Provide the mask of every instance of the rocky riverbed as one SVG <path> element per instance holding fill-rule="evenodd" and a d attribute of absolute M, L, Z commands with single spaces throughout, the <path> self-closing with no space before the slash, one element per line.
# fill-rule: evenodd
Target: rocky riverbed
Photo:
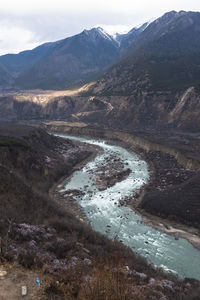
<path fill-rule="evenodd" d="M 140 211 L 141 214 L 146 216 L 145 220 L 150 222 L 154 226 L 165 231 L 167 226 L 176 228 L 176 235 L 186 237 L 197 247 L 199 247 L 198 242 L 200 234 L 198 229 L 200 217 L 199 202 L 200 185 L 199 184 L 199 136 L 194 134 L 170 131 L 171 132 L 160 132 L 138 131 L 130 133 L 95 127 L 87 124 L 78 124 L 63 122 L 50 122 L 44 124 L 44 126 L 57 132 L 69 132 L 72 134 L 89 136 L 104 137 L 110 141 L 118 144 L 130 150 L 140 154 L 149 163 L 151 179 L 148 186 L 144 187 L 140 194 L 136 195 L 132 201 L 127 201 L 132 203 L 132 207 Z M 175 230 L 167 230 L 169 234 Z M 142 202 L 142 198 L 147 200 Z M 159 200 L 162 199 L 162 204 Z"/>
<path fill-rule="evenodd" d="M 127 167 L 128 163 L 125 161 L 112 155 L 111 155 L 107 157 L 106 156 L 104 161 L 99 167 L 96 171 L 95 185 L 97 186 L 99 190 L 105 190 L 105 189 L 110 187 L 123 180 L 130 174 L 131 170 Z"/>
<path fill-rule="evenodd" d="M 100 146 L 104 149 L 104 153 L 99 155 L 82 169 L 74 173 L 66 185 L 61 188 L 61 192 L 76 190 L 84 191 L 84 194 L 76 192 L 76 198 L 90 221 L 91 225 L 94 230 L 105 234 L 110 238 L 121 242 L 130 247 L 136 252 L 145 257 L 150 262 L 157 266 L 161 267 L 168 272 L 174 272 L 182 276 L 199 278 L 200 274 L 196 264 L 192 266 L 190 261 L 186 261 L 190 254 L 193 256 L 193 264 L 199 260 L 199 251 L 184 239 L 178 239 L 164 233 L 144 224 L 140 216 L 134 213 L 130 208 L 125 206 L 124 200 L 135 193 L 148 179 L 148 173 L 145 162 L 138 157 L 122 148 L 117 146 L 107 144 L 103 141 L 74 137 L 70 137 L 74 140 L 77 140 L 91 144 Z M 120 181 L 111 187 L 108 187 L 104 190 L 99 190 L 98 186 L 93 186 L 93 177 L 95 179 L 96 171 L 102 168 L 102 163 L 107 164 L 105 159 L 108 155 L 122 158 L 122 160 L 127 161 L 131 172 L 123 181 Z"/>

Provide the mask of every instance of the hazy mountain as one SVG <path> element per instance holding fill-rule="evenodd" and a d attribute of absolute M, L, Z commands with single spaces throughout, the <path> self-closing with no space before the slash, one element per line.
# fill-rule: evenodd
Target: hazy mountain
<path fill-rule="evenodd" d="M 65 88 L 70 84 L 76 84 L 94 76 L 108 66 L 112 64 L 119 55 L 119 43 L 109 35 L 101 28 L 94 28 L 90 30 L 85 30 L 79 34 L 57 42 L 44 44 L 32 50 L 22 52 L 18 54 L 8 54 L 0 57 L 0 63 L 5 66 L 16 79 L 16 85 L 22 88 L 45 88 L 49 89 L 54 88 Z"/>
<path fill-rule="evenodd" d="M 115 62 L 129 47 L 146 27 L 149 23 L 146 23 L 139 28 L 134 28 L 126 34 L 121 35 L 117 34 L 115 38 L 107 33 L 100 27 L 89 30 L 85 30 L 81 33 L 60 41 L 44 44 L 32 50 L 24 51 L 17 54 L 7 54 L 0 57 L 0 63 L 16 78 L 15 85 L 22 88 L 46 88 L 48 89 L 63 88 L 80 83 L 93 78 Z"/>
<path fill-rule="evenodd" d="M 4 66 L 0 64 L 0 87 L 1 89 L 6 87 L 10 87 L 10 86 L 13 82 L 13 80 L 12 76 Z"/>
<path fill-rule="evenodd" d="M 119 49 L 118 44 L 112 37 L 107 34 L 100 28 L 95 28 L 90 30 L 84 30 L 82 33 L 64 40 L 58 45 L 52 53 L 36 64 L 26 72 L 21 75 L 16 81 L 19 86 L 26 88 L 45 88 L 49 89 L 54 88 L 65 88 L 70 84 L 76 84 L 94 76 L 103 69 L 112 63 L 119 56 Z"/>
<path fill-rule="evenodd" d="M 18 54 L 8 54 L 0 56 L 0 63 L 11 73 L 13 77 L 17 78 L 20 74 L 28 69 L 45 57 L 46 57 L 51 54 L 54 50 L 61 42 L 62 41 L 57 41 L 59 42 L 50 43 L 46 43 L 40 46 L 39 46 L 32 50 L 23 51 Z"/>

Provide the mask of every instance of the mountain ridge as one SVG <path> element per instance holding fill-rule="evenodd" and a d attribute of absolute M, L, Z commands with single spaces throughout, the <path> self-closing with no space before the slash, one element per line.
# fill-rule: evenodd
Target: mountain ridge
<path fill-rule="evenodd" d="M 200 35 L 200 12 L 171 11 L 154 21 L 132 30 L 126 35 L 121 37 L 121 43 L 129 44 L 128 48 L 124 54 L 123 50 L 112 37 L 104 33 L 101 28 L 83 31 L 82 33 L 62 41 L 58 46 L 54 54 L 49 56 L 19 78 L 26 88 L 44 88 L 56 89 L 67 88 L 71 85 L 80 85 L 86 82 L 90 82 L 74 94 L 72 93 L 67 94 L 63 92 L 58 96 L 38 95 L 35 102 L 35 93 L 23 94 L 23 96 L 13 95 L 2 95 L 0 103 L 1 118 L 8 117 L 12 119 L 34 119 L 32 118 L 93 122 L 126 128 L 136 127 L 148 128 L 175 128 L 189 130 L 199 130 L 200 126 L 199 120 L 200 114 L 199 96 L 200 84 Z M 67 81 L 67 76 L 71 76 L 71 81 Z M 126 40 L 130 35 L 132 40 Z M 90 77 L 94 80 L 91 84 Z M 102 47 L 102 38 L 104 42 Z"/>
<path fill-rule="evenodd" d="M 96 27 L 88 30 L 84 30 L 80 33 L 70 37 L 54 42 L 45 43 L 31 50 L 23 51 L 17 54 L 7 54 L 0 56 L 0 62 L 8 72 L 12 74 L 13 81 L 13 87 L 29 89 L 29 88 L 58 89 L 66 88 L 71 84 L 80 84 L 91 78 L 96 76 L 115 62 L 131 43 L 134 38 L 142 31 L 139 27 L 133 32 L 129 31 L 127 35 L 118 35 L 116 40 L 101 27 Z M 56 75 L 52 77 L 52 73 L 56 71 Z"/>
<path fill-rule="evenodd" d="M 199 56 L 200 40 L 197 34 L 200 29 L 200 12 L 177 12 L 173 11 L 168 13 L 167 13 L 150 24 L 135 40 L 132 44 L 132 46 L 125 58 L 113 66 L 105 75 L 108 80 L 109 71 L 114 82 L 117 81 L 118 88 L 119 87 L 127 88 L 124 84 L 120 83 L 120 79 L 113 75 L 112 71 L 117 74 L 120 72 L 122 78 L 124 78 L 123 73 L 129 74 L 133 83 L 140 78 L 140 81 L 146 81 L 146 77 L 150 78 L 146 87 L 150 83 L 152 90 L 173 89 L 183 90 L 199 82 Z M 182 83 L 179 79 L 179 76 L 183 77 Z M 103 76 L 98 80 L 103 81 Z M 110 90 L 110 83 L 107 88 Z M 130 83 L 129 79 L 126 80 Z"/>

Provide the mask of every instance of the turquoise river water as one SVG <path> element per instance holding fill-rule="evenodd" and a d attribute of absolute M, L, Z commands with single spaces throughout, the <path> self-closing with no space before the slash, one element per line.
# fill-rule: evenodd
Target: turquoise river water
<path fill-rule="evenodd" d="M 149 176 L 147 163 L 135 154 L 121 147 L 113 145 L 108 145 L 104 140 L 96 140 L 91 138 L 75 137 L 64 135 L 58 135 L 64 138 L 68 138 L 74 140 L 99 146 L 103 149 L 103 152 L 96 156 L 94 160 L 88 163 L 80 170 L 74 172 L 74 173 L 62 190 L 77 189 L 84 192 L 85 194 L 76 198 L 83 209 L 89 220 L 93 229 L 107 236 L 112 239 L 116 238 L 131 248 L 135 252 L 146 258 L 148 262 L 169 272 L 176 274 L 181 278 L 188 277 L 200 280 L 200 251 L 193 247 L 187 240 L 180 238 L 177 240 L 172 236 L 146 225 L 142 221 L 142 217 L 128 207 L 118 205 L 119 201 L 134 195 L 148 180 Z M 105 190 L 101 191 L 94 185 L 95 178 L 99 171 L 99 167 L 105 165 L 108 160 L 113 160 L 113 157 L 121 159 L 131 171 L 126 179 Z"/>

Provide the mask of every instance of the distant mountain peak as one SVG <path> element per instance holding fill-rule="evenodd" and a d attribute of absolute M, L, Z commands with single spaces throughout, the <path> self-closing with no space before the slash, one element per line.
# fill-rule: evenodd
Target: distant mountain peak
<path fill-rule="evenodd" d="M 109 39 L 109 40 L 113 41 L 113 37 L 106 32 L 103 28 L 99 27 L 96 28 L 101 35 L 105 38 Z"/>
<path fill-rule="evenodd" d="M 158 18 L 154 21 L 155 23 L 166 22 L 171 21 L 178 13 L 178 12 L 173 10 L 173 11 L 168 12 L 164 14 L 160 17 Z"/>
<path fill-rule="evenodd" d="M 181 14 L 186 14 L 187 12 L 183 10 L 182 10 L 177 13 Z"/>
<path fill-rule="evenodd" d="M 167 12 L 162 16 L 168 16 L 166 15 L 171 16 L 176 15 L 178 12 L 174 10 Z"/>
<path fill-rule="evenodd" d="M 107 40 L 108 41 L 114 45 L 116 47 L 120 46 L 119 45 L 118 41 L 112 36 L 105 31 L 102 27 L 94 27 L 94 28 L 87 30 L 89 29 L 86 29 L 81 33 L 87 36 L 89 38 L 94 41 L 101 39 Z"/>
<path fill-rule="evenodd" d="M 169 21 L 175 18 L 177 18 L 184 15 L 186 15 L 190 12 L 183 11 L 185 10 L 177 11 L 173 10 L 164 14 L 159 18 L 155 21 L 159 22 L 159 20 L 165 21 Z"/>

